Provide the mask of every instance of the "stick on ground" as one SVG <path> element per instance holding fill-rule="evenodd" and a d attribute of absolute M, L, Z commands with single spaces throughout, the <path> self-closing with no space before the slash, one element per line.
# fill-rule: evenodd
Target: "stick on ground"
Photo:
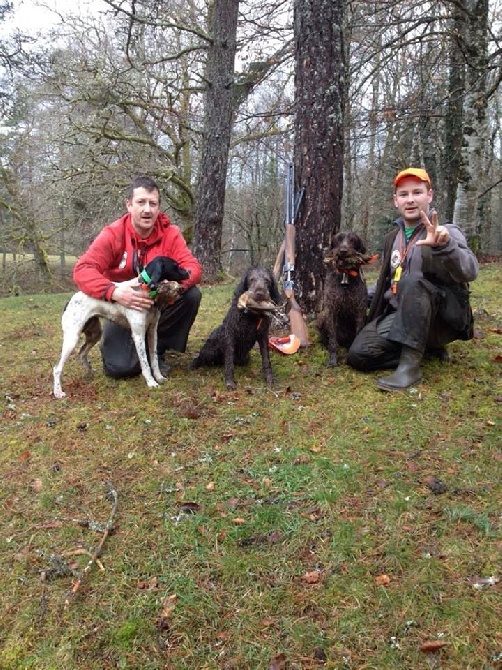
<path fill-rule="evenodd" d="M 112 509 L 109 517 L 104 529 L 103 534 L 98 544 L 95 548 L 87 564 L 73 585 L 65 600 L 64 607 L 66 609 L 74 598 L 80 588 L 85 577 L 89 572 L 94 564 L 98 562 L 98 559 L 101 554 L 104 544 L 106 540 L 113 530 L 113 526 L 118 504 L 118 498 L 117 491 L 111 483 L 107 483 L 108 491 L 107 497 L 112 501 Z"/>

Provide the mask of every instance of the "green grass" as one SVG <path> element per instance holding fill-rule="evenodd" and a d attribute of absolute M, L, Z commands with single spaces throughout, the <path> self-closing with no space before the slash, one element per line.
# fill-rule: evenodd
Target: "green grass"
<path fill-rule="evenodd" d="M 424 382 L 412 392 L 385 395 L 375 388 L 376 374 L 363 375 L 345 367 L 325 368 L 327 354 L 317 345 L 288 358 L 272 352 L 277 384 L 269 390 L 261 379 L 258 351 L 253 352 L 250 367 L 237 369 L 238 391 L 227 392 L 220 369 L 189 370 L 189 362 L 211 328 L 222 319 L 233 287 L 226 285 L 204 288 L 202 305 L 185 355 L 172 355 L 173 372 L 163 387 L 149 392 L 142 377 L 116 382 L 102 375 L 97 347 L 91 354 L 96 373 L 89 377 L 73 357 L 64 368 L 63 382 L 68 398 L 53 400 L 51 370 L 61 351 L 60 313 L 69 295 L 27 295 L 1 299 L 0 362 L 2 367 L 0 569 L 0 669 L 89 670 L 116 668 L 151 670 L 265 670 L 280 666 L 279 655 L 283 653 L 289 670 L 324 668 L 340 670 L 390 670 L 417 669 L 494 670 L 502 665 L 501 582 L 475 589 L 473 579 L 502 576 L 501 487 L 501 265 L 484 265 L 472 287 L 476 338 L 451 344 L 453 363 L 424 362 Z M 100 539 L 112 508 L 105 489 L 111 481 L 119 497 L 113 532 L 67 608 L 64 601 Z M 431 655 L 421 650 L 422 643 L 443 640 L 446 646 Z M 431 476 L 443 481 L 447 491 L 435 495 L 429 486 Z M 196 503 L 195 514 L 181 512 L 186 502 Z"/>

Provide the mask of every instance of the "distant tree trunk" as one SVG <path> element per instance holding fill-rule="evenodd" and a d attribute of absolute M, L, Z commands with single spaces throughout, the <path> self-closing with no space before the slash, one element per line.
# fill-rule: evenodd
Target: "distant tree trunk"
<path fill-rule="evenodd" d="M 297 223 L 296 266 L 296 296 L 305 313 L 310 314 L 316 311 L 321 296 L 324 272 L 323 263 L 323 250 L 330 244 L 332 236 L 340 229 L 343 182 L 343 116 L 345 85 L 344 51 L 343 44 L 344 0 L 295 0 L 294 10 L 296 107 L 294 160 L 296 168 L 297 181 L 296 189 L 303 185 L 306 189 L 305 196 Z"/>
<path fill-rule="evenodd" d="M 488 28 L 488 0 L 464 0 L 462 4 L 466 17 L 463 44 L 467 59 L 466 91 L 464 100 L 463 129 L 463 139 L 454 219 L 464 230 L 471 248 L 476 252 L 480 250 L 481 222 L 479 203 L 479 194 L 484 191 L 484 183 L 486 148 L 489 136 L 487 124 L 487 102 L 486 79 L 488 56 L 487 34 Z"/>
<path fill-rule="evenodd" d="M 194 226 L 194 252 L 202 264 L 206 281 L 214 279 L 220 269 L 220 259 L 227 169 L 232 125 L 233 101 L 234 62 L 236 51 L 236 37 L 239 0 L 216 0 L 210 10 L 210 25 L 212 25 L 212 41 L 208 51 L 207 74 L 207 86 L 204 129 L 204 141 L 195 209 Z"/>
<path fill-rule="evenodd" d="M 448 94 L 445 123 L 445 131 L 444 154 L 442 162 L 445 191 L 444 199 L 445 205 L 445 218 L 449 221 L 453 220 L 453 216 L 459 175 L 461 145 L 462 141 L 462 102 L 465 91 L 465 60 L 461 45 L 462 36 L 464 31 L 465 16 L 457 7 L 453 7 L 452 30 L 449 49 L 449 71 Z"/>

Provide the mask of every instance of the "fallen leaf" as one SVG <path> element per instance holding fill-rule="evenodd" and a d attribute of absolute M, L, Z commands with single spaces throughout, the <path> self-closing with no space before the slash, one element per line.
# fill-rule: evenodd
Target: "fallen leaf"
<path fill-rule="evenodd" d="M 32 481 L 31 486 L 32 490 L 36 493 L 40 493 L 41 492 L 43 488 L 43 484 L 41 479 L 40 478 L 36 478 Z"/>
<path fill-rule="evenodd" d="M 282 653 L 275 656 L 271 661 L 269 666 L 269 670 L 286 670 L 287 659 L 286 654 Z"/>
<path fill-rule="evenodd" d="M 304 455 L 301 455 L 295 459 L 294 458 L 293 464 L 296 465 L 308 464 L 311 462 L 311 458 L 306 454 L 302 454 Z"/>
<path fill-rule="evenodd" d="M 319 571 L 310 571 L 305 573 L 302 577 L 302 581 L 308 584 L 315 584 L 319 582 L 320 580 L 320 575 Z"/>
<path fill-rule="evenodd" d="M 391 581 L 391 579 L 388 575 L 384 574 L 382 574 L 375 577 L 375 583 L 380 586 L 384 586 L 388 585 Z"/>
<path fill-rule="evenodd" d="M 158 578 L 154 575 L 150 580 L 144 581 L 138 581 L 136 585 L 137 585 L 137 588 L 144 590 L 153 590 L 157 588 L 158 586 Z"/>
<path fill-rule="evenodd" d="M 199 511 L 200 511 L 200 506 L 198 503 L 194 502 L 184 502 L 179 504 L 179 509 L 181 513 L 188 514 L 194 514 Z"/>
<path fill-rule="evenodd" d="M 214 491 L 215 489 L 215 482 L 209 482 L 206 486 L 206 490 L 210 491 Z"/>
<path fill-rule="evenodd" d="M 232 523 L 234 523 L 236 525 L 242 525 L 246 523 L 246 520 L 243 518 L 234 518 L 233 520 L 232 518 Z"/>
<path fill-rule="evenodd" d="M 177 598 L 177 594 L 172 594 L 167 596 L 164 600 L 162 604 L 161 617 L 165 619 L 169 617 L 174 609 L 176 604 Z"/>
<path fill-rule="evenodd" d="M 231 635 L 232 634 L 228 631 L 221 631 L 216 634 L 216 639 L 220 640 L 221 641 L 226 641 L 230 639 Z"/>
<path fill-rule="evenodd" d="M 423 643 L 420 648 L 421 651 L 427 653 L 432 653 L 438 651 L 449 643 L 445 641 L 439 640 L 430 640 Z"/>

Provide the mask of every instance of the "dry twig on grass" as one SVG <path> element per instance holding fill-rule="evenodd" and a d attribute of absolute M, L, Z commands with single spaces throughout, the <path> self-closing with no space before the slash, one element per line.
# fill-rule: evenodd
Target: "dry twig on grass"
<path fill-rule="evenodd" d="M 118 504 L 118 498 L 117 491 L 111 483 L 107 483 L 108 489 L 107 498 L 111 500 L 112 504 L 112 508 L 107 522 L 104 528 L 102 536 L 98 544 L 95 548 L 87 564 L 73 585 L 65 600 L 64 607 L 66 609 L 74 598 L 80 587 L 86 575 L 91 569 L 93 565 L 99 563 L 98 559 L 101 554 L 104 544 L 106 540 L 113 530 L 113 526 Z"/>

